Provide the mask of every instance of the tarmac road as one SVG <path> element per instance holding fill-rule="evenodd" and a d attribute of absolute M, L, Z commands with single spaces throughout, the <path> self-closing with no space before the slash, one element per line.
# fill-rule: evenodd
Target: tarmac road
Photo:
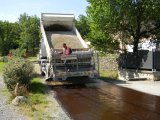
<path fill-rule="evenodd" d="M 123 87 L 108 83 L 100 82 L 96 82 L 98 83 L 90 83 L 79 85 L 70 85 L 66 86 L 54 87 L 52 89 L 56 94 L 56 98 L 59 102 L 61 106 L 65 109 L 71 118 L 71 119 L 78 120 L 160 120 L 160 97 L 158 96 L 151 95 L 137 91 Z"/>

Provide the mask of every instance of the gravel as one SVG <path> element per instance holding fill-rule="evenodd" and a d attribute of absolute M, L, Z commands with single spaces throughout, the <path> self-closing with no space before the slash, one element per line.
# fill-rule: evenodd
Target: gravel
<path fill-rule="evenodd" d="M 53 45 L 55 49 L 63 48 L 62 44 L 64 43 L 68 44 L 66 45 L 72 48 L 83 48 L 83 46 L 80 41 L 76 35 L 73 31 L 61 31 L 55 32 L 57 31 L 52 32 L 48 32 L 48 30 L 46 33 L 48 41 L 49 41 L 49 43 Z"/>
<path fill-rule="evenodd" d="M 24 115 L 20 114 L 18 114 L 18 112 L 17 108 L 16 108 L 10 104 L 7 103 L 8 99 L 8 97 L 3 95 L 5 94 L 2 92 L 1 91 L 5 88 L 5 84 L 4 86 L 2 75 L 0 75 L 0 120 L 25 120 L 26 118 Z"/>
<path fill-rule="evenodd" d="M 51 113 L 49 113 L 51 118 L 54 120 L 72 120 L 67 112 L 62 108 L 61 104 L 57 101 L 56 97 L 56 93 L 53 92 L 55 91 L 50 91 L 48 96 L 48 100 L 52 102 L 52 105 L 48 108 L 47 109 L 49 110 L 45 110 Z"/>

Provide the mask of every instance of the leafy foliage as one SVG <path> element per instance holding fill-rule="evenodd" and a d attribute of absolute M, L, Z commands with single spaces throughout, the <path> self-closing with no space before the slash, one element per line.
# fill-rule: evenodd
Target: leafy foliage
<path fill-rule="evenodd" d="M 97 31 L 100 29 L 103 33 L 106 38 L 110 38 L 113 40 L 118 40 L 121 38 L 119 37 L 113 37 L 119 35 L 121 32 L 124 37 L 124 39 L 132 38 L 134 45 L 134 52 L 138 51 L 137 50 L 138 44 L 140 39 L 144 37 L 147 37 L 152 35 L 156 35 L 159 33 L 160 29 L 160 15 L 159 13 L 160 9 L 159 4 L 160 6 L 160 1 L 158 0 L 140 0 L 136 2 L 131 2 L 134 0 L 103 0 L 97 1 L 91 0 L 87 0 L 90 4 L 87 9 L 87 14 L 89 18 L 91 26 L 92 31 Z M 106 40 L 110 42 L 110 39 Z"/>
<path fill-rule="evenodd" d="M 18 47 L 18 41 L 20 36 L 19 31 L 20 33 L 19 25 L 16 23 L 10 23 L 6 21 L 2 22 L 1 20 L 0 23 L 0 53 L 3 57 L 3 55 L 7 55 L 8 54 L 10 49 L 14 49 Z"/>
<path fill-rule="evenodd" d="M 18 58 L 21 57 L 26 58 L 26 53 L 27 55 L 26 50 L 27 49 L 18 48 L 16 49 L 14 49 L 10 50 L 10 54 L 11 53 L 13 57 L 17 58 L 18 56 Z"/>
<path fill-rule="evenodd" d="M 81 36 L 85 39 L 87 39 L 88 34 L 90 31 L 90 27 L 86 16 L 82 15 L 79 15 L 78 20 L 75 21 L 75 24 L 77 28 L 81 34 Z"/>
<path fill-rule="evenodd" d="M 0 73 L 2 73 L 5 63 L 0 61 Z"/>
<path fill-rule="evenodd" d="M 92 42 L 90 43 L 98 50 L 105 52 L 111 52 L 115 50 L 119 49 L 119 42 L 116 40 L 114 40 L 113 35 L 111 32 L 112 31 L 106 30 L 110 28 L 108 28 L 106 29 L 107 26 L 105 25 L 109 24 L 107 19 L 106 18 L 107 14 L 108 15 L 107 9 L 108 11 L 107 5 L 108 7 L 108 4 L 103 6 L 103 3 L 99 1 L 96 2 L 92 1 L 87 1 L 90 2 L 90 6 L 88 6 L 87 11 L 88 22 L 90 26 L 90 33 L 88 35 L 88 40 Z M 103 7 L 103 8 L 100 7 L 104 6 Z"/>
<path fill-rule="evenodd" d="M 33 66 L 32 63 L 27 60 L 18 58 L 16 59 L 10 60 L 5 66 L 3 70 L 4 81 L 6 85 L 9 90 L 9 91 L 13 91 L 14 90 L 17 83 L 19 83 L 21 85 L 27 85 L 29 84 L 32 77 Z"/>
<path fill-rule="evenodd" d="M 20 50 L 24 50 L 24 49 L 31 54 L 36 54 L 39 46 L 40 37 L 39 22 L 39 18 L 36 16 L 29 16 L 25 13 L 21 15 L 20 16 L 19 21 L 14 23 L 10 23 L 6 21 L 0 21 L 0 55 L 2 55 L 3 56 L 8 54 L 10 50 L 19 48 Z"/>
<path fill-rule="evenodd" d="M 35 54 L 37 51 L 38 46 L 39 48 L 40 35 L 39 24 L 40 26 L 39 19 L 37 16 L 29 16 L 25 13 L 21 15 L 20 14 L 19 22 L 20 28 L 21 26 L 20 41 L 21 49 L 27 49 L 25 50 L 31 54 Z"/>
<path fill-rule="evenodd" d="M 100 29 L 95 25 L 93 26 L 91 26 L 91 31 L 88 36 L 88 40 L 92 42 L 91 43 L 94 47 L 96 49 L 103 52 L 113 52 L 113 51 L 118 49 L 118 44 L 119 44 L 118 42 L 113 40 L 112 37 L 107 34 L 106 34 Z"/>
<path fill-rule="evenodd" d="M 77 21 L 76 19 L 76 26 L 79 31 L 84 39 L 88 40 L 90 41 L 92 46 L 96 49 L 103 52 L 111 52 L 117 48 L 118 48 L 118 43 L 117 41 L 113 41 L 108 35 L 109 34 L 105 34 L 103 30 L 99 28 L 96 22 L 94 24 L 90 19 L 87 15 L 87 17 L 83 15 L 80 15 L 78 19 Z"/>

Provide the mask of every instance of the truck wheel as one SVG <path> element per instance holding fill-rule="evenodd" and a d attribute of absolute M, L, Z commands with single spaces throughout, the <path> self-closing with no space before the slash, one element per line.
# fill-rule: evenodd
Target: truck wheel
<path fill-rule="evenodd" d="M 53 76 L 53 81 L 56 81 L 56 77 L 54 73 Z"/>
<path fill-rule="evenodd" d="M 42 71 L 41 70 L 41 75 L 44 76 L 46 74 Z"/>
<path fill-rule="evenodd" d="M 45 74 L 42 70 L 42 66 L 41 68 L 40 72 L 41 70 L 41 75 L 44 76 Z"/>
<path fill-rule="evenodd" d="M 49 75 L 48 76 L 48 72 L 46 72 L 45 77 L 46 81 L 47 80 Z"/>

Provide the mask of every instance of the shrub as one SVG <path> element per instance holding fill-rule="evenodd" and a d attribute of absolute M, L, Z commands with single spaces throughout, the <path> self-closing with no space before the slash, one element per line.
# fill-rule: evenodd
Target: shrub
<path fill-rule="evenodd" d="M 5 66 L 3 70 L 4 81 L 8 89 L 12 94 L 14 90 L 17 89 L 17 86 L 15 85 L 18 85 L 18 88 L 19 88 L 23 86 L 27 87 L 29 85 L 30 81 L 32 78 L 33 65 L 32 64 L 30 61 L 24 59 L 16 58 L 17 59 L 13 59 L 8 62 Z"/>
<path fill-rule="evenodd" d="M 0 62 L 7 62 L 8 60 L 8 56 L 4 56 L 0 57 Z"/>
<path fill-rule="evenodd" d="M 18 49 L 14 49 L 10 50 L 10 51 L 14 57 L 24 57 L 25 59 L 26 55 L 25 56 L 26 52 L 26 49 L 16 48 Z"/>

